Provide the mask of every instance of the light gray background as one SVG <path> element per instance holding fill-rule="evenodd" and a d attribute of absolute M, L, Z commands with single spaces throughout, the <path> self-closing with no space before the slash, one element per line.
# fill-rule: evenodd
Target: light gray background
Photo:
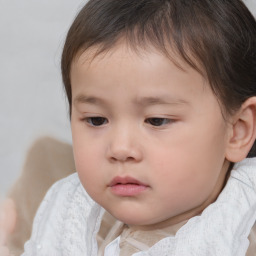
<path fill-rule="evenodd" d="M 0 195 L 4 195 L 8 189 L 18 176 L 22 167 L 27 150 L 30 145 L 37 137 L 45 135 L 53 136 L 63 141 L 71 142 L 71 137 L 66 100 L 62 86 L 60 71 L 60 56 L 66 33 L 74 17 L 86 1 L 81 0 L 0 0 L 0 120 Z M 247 0 L 246 3 L 252 12 L 256 15 L 256 0 Z"/>
<path fill-rule="evenodd" d="M 0 194 L 4 194 L 20 173 L 24 160 L 26 152 L 31 144 L 38 136 L 49 135 L 71 143 L 71 139 L 66 100 L 62 85 L 60 73 L 60 58 L 61 52 L 67 31 L 75 16 L 86 1 L 84 0 L 0 0 L 0 113 Z"/>

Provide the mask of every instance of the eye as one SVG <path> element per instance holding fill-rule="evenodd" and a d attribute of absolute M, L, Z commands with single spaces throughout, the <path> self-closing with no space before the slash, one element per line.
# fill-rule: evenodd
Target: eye
<path fill-rule="evenodd" d="M 157 118 L 153 117 L 155 118 L 149 118 L 145 120 L 145 122 L 153 126 L 162 126 L 170 123 L 171 121 L 170 119 L 164 118 Z"/>
<path fill-rule="evenodd" d="M 91 125 L 92 126 L 101 126 L 109 122 L 108 121 L 106 118 L 102 117 L 87 117 L 89 118 L 85 118 L 85 121 Z"/>

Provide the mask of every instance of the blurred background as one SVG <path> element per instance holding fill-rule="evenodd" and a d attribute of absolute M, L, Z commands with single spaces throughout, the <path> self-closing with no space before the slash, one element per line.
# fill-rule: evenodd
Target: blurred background
<path fill-rule="evenodd" d="M 75 16 L 86 1 L 82 0 L 44 0 L 40 1 L 28 0 L 0 0 L 0 132 L 0 195 L 4 195 L 19 175 L 25 160 L 25 157 L 28 149 L 35 139 L 41 136 L 51 136 L 56 138 L 65 142 L 71 143 L 71 135 L 69 123 L 68 110 L 60 73 L 60 58 L 62 49 L 67 31 Z"/>
<path fill-rule="evenodd" d="M 45 136 L 49 136 L 54 137 L 64 142 L 71 143 L 71 136 L 68 113 L 68 108 L 62 84 L 60 72 L 60 57 L 66 34 L 71 23 L 75 16 L 86 1 L 84 0 L 43 0 L 39 1 L 31 0 L 0 0 L 0 121 L 0 195 L 4 196 L 10 187 L 19 176 L 21 170 L 25 160 L 26 153 L 30 146 L 38 137 Z M 256 0 L 245 0 L 245 2 L 255 17 L 256 15 Z"/>

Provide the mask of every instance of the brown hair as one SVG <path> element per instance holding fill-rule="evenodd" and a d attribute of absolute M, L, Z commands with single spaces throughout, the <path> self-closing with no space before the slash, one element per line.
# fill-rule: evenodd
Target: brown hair
<path fill-rule="evenodd" d="M 241 0 L 90 0 L 82 9 L 71 26 L 67 36 L 62 55 L 62 76 L 70 108 L 70 115 L 72 110 L 72 94 L 70 77 L 71 65 L 77 56 L 91 47 L 98 47 L 98 54 L 114 47 L 118 40 L 125 39 L 128 45 L 135 50 L 151 45 L 171 59 L 170 50 L 179 56 L 200 73 L 205 76 L 221 104 L 223 111 L 227 114 L 233 114 L 246 99 L 256 95 L 256 23 L 255 19 Z"/>

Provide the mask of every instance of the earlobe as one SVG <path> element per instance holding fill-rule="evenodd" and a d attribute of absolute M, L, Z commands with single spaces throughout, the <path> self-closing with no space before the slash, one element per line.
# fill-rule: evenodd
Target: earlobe
<path fill-rule="evenodd" d="M 232 162 L 238 162 L 242 160 L 246 157 L 254 143 L 256 136 L 256 97 L 251 97 L 244 102 L 241 107 L 233 117 L 233 122 L 231 128 L 230 136 L 228 139 L 228 144 L 226 154 L 226 159 Z"/>

